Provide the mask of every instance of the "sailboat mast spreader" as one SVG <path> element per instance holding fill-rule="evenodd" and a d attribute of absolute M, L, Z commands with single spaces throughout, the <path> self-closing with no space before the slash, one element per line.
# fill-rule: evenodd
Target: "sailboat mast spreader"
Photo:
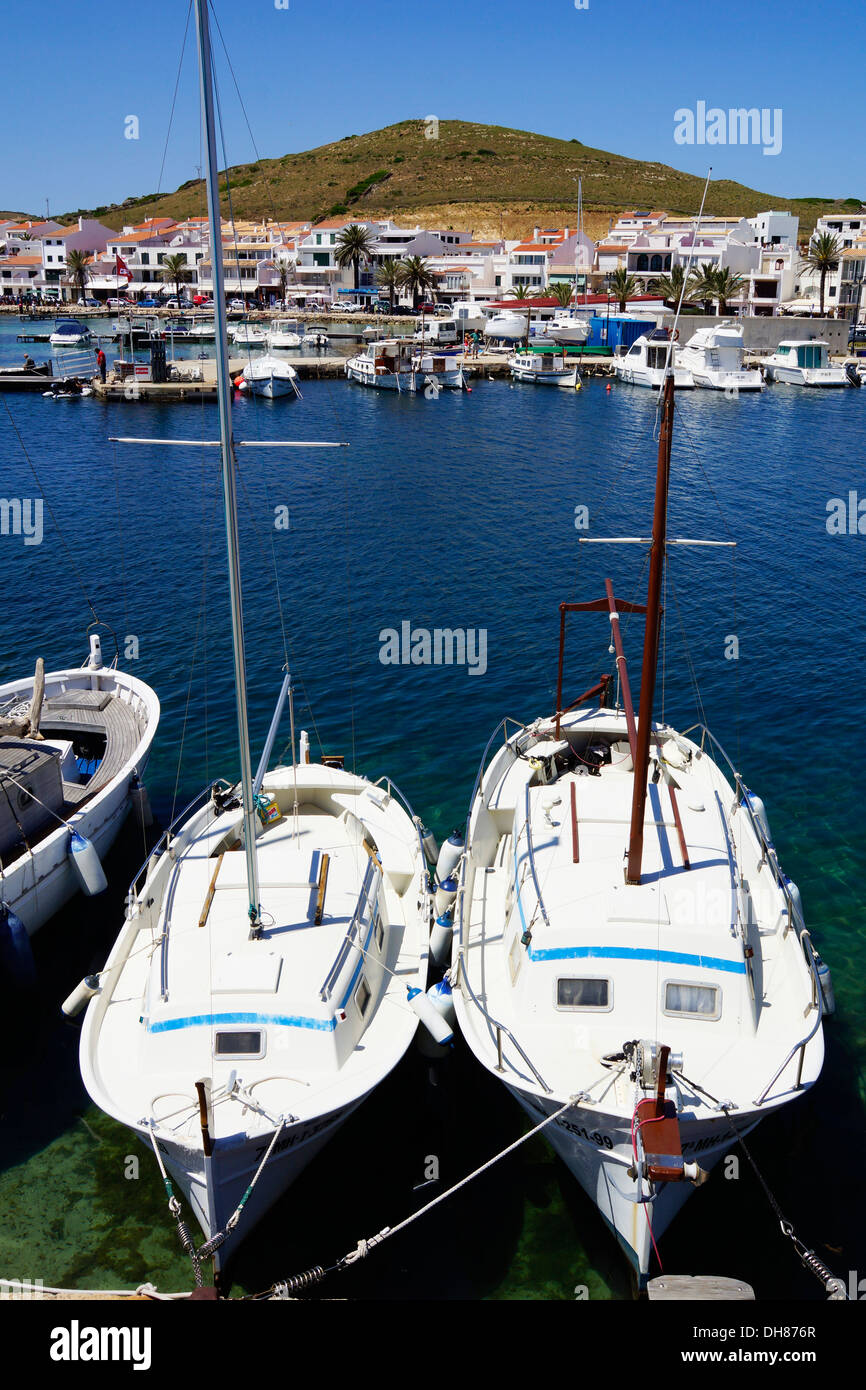
<path fill-rule="evenodd" d="M 195 0 L 201 100 L 206 138 L 206 179 L 215 320 L 217 386 L 231 614 L 245 847 L 251 935 L 258 935 L 260 928 L 259 884 L 256 851 L 256 819 L 248 723 L 242 594 L 237 518 L 236 465 L 231 414 L 231 383 L 229 375 L 221 227 L 219 203 L 212 73 L 207 0 Z"/>

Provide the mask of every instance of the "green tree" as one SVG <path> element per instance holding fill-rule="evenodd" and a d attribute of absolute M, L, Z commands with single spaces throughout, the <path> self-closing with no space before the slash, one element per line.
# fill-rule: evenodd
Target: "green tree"
<path fill-rule="evenodd" d="M 554 299 L 562 309 L 568 308 L 573 296 L 573 288 L 571 284 L 566 282 L 557 282 L 547 286 L 547 296 Z"/>
<path fill-rule="evenodd" d="M 73 249 L 68 252 L 66 260 L 67 276 L 78 284 L 78 298 L 85 299 L 86 283 L 90 276 L 90 265 L 92 253 L 85 250 Z"/>
<path fill-rule="evenodd" d="M 634 276 L 630 276 L 625 268 L 619 266 L 611 275 L 609 283 L 611 291 L 618 300 L 619 313 L 625 313 L 627 300 L 639 292 L 638 282 Z"/>
<path fill-rule="evenodd" d="M 181 297 L 181 283 L 187 279 L 189 272 L 189 268 L 187 264 L 186 257 L 182 252 L 166 256 L 160 271 L 160 278 L 166 282 L 174 284 L 176 296 L 179 304 Z"/>
<path fill-rule="evenodd" d="M 715 268 L 709 265 L 703 265 L 690 273 L 687 285 L 687 292 L 692 297 L 702 302 L 705 314 L 712 315 L 713 311 L 713 302 L 717 295 L 717 273 Z"/>
<path fill-rule="evenodd" d="M 841 253 L 838 239 L 829 233 L 822 233 L 813 237 L 801 262 L 801 267 L 819 274 L 820 280 L 819 296 L 820 316 L 824 316 L 824 302 L 826 278 L 829 271 L 837 267 Z"/>
<path fill-rule="evenodd" d="M 678 264 L 673 266 L 669 275 L 664 275 L 652 281 L 652 288 L 661 295 L 666 305 L 675 306 L 679 303 L 681 293 L 685 279 L 685 272 L 683 267 Z"/>
<path fill-rule="evenodd" d="M 355 290 L 359 289 L 360 260 L 369 261 L 372 253 L 372 239 L 369 230 L 364 226 L 353 223 L 344 229 L 337 238 L 336 244 L 337 248 L 336 257 L 337 264 L 342 270 L 351 265 L 353 269 Z"/>
<path fill-rule="evenodd" d="M 719 302 L 720 313 L 723 317 L 728 314 L 728 301 L 740 295 L 744 284 L 744 277 L 733 274 L 729 268 L 719 269 L 716 273 L 716 297 Z"/>
<path fill-rule="evenodd" d="M 389 258 L 376 268 L 376 280 L 378 285 L 387 290 L 390 310 L 393 315 L 395 291 L 400 288 L 402 270 L 402 266 L 399 260 L 395 258 Z"/>
<path fill-rule="evenodd" d="M 412 294 L 413 309 L 417 309 L 419 292 L 435 289 L 436 279 L 429 267 L 429 262 L 418 256 L 406 258 L 402 263 L 398 283 L 401 289 L 408 291 Z"/>

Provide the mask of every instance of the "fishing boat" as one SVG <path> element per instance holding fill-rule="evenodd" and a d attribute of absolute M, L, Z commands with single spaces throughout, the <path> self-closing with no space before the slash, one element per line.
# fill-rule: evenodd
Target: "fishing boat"
<path fill-rule="evenodd" d="M 63 348 L 89 346 L 93 340 L 93 336 L 88 326 L 73 318 L 62 318 L 56 320 L 54 330 L 49 337 L 49 344 L 56 348 Z"/>
<path fill-rule="evenodd" d="M 301 346 L 301 335 L 298 331 L 297 321 L 286 319 L 272 321 L 266 335 L 267 345 L 269 349 L 281 348 L 286 349 L 293 349 Z"/>
<path fill-rule="evenodd" d="M 844 368 L 829 365 L 829 348 L 827 342 L 817 339 L 780 341 L 772 355 L 759 359 L 768 381 L 810 387 L 833 387 L 849 385 Z"/>
<path fill-rule="evenodd" d="M 421 1016 L 435 1011 L 425 992 L 431 897 L 421 826 L 395 787 L 384 779 L 375 784 L 344 769 L 339 758 L 313 762 L 305 732 L 296 740 L 290 675 L 287 669 L 254 778 L 251 761 L 236 494 L 236 449 L 263 447 L 334 448 L 340 444 L 234 440 L 221 258 L 213 266 L 217 334 L 217 381 L 237 716 L 240 781 L 219 780 L 206 787 L 166 832 L 130 888 L 125 922 L 99 980 L 82 983 L 71 1004 L 91 993 L 82 1029 L 80 1060 L 84 1082 L 94 1101 L 150 1145 L 171 1193 L 170 1208 L 197 1269 L 209 1258 L 217 1268 L 336 1130 L 404 1055 Z M 212 244 L 220 237 L 220 217 L 207 0 L 195 0 L 201 93 L 206 135 L 206 183 Z M 291 716 L 291 763 L 267 770 L 286 702 Z M 198 1251 L 182 1220 L 171 1182 L 179 1183 L 206 1237 Z"/>
<path fill-rule="evenodd" d="M 232 340 L 235 346 L 241 346 L 245 347 L 256 346 L 267 347 L 267 340 L 265 332 L 255 324 L 241 323 L 232 330 Z"/>
<path fill-rule="evenodd" d="M 107 886 L 101 862 L 113 844 L 132 804 L 147 818 L 143 779 L 161 710 L 155 693 L 142 681 L 119 669 L 116 662 L 104 665 L 100 637 L 94 632 L 90 638 L 90 653 L 84 665 L 47 673 L 39 660 L 35 675 L 0 685 L 0 925 L 7 925 L 11 913 L 31 936 L 80 889 L 90 895 Z"/>
<path fill-rule="evenodd" d="M 744 329 L 732 320 L 721 320 L 719 323 L 698 329 L 677 354 L 678 365 L 691 372 L 695 387 L 722 390 L 727 392 L 758 391 L 763 390 L 763 379 L 758 368 L 748 368 L 743 365 L 744 351 Z"/>
<path fill-rule="evenodd" d="M 825 998 L 798 891 L 781 867 L 764 808 L 703 724 L 681 731 L 653 718 L 666 556 L 669 547 L 705 543 L 670 540 L 666 526 L 675 390 L 672 367 L 664 381 L 652 538 L 625 538 L 650 548 L 647 603 L 624 602 L 607 579 L 603 598 L 561 605 L 556 710 L 525 725 L 503 720 L 487 744 L 473 792 L 457 892 L 451 977 L 458 1022 L 471 1051 L 537 1124 L 589 1196 L 627 1254 L 642 1286 L 647 1282 L 653 1248 L 684 1203 L 736 1139 L 810 1089 L 822 1069 Z M 599 615 L 611 635 L 614 669 L 572 701 L 563 686 L 566 622 L 571 614 Z M 639 709 L 633 707 L 620 623 L 622 614 L 643 614 L 645 625 Z"/>
<path fill-rule="evenodd" d="M 510 374 L 514 380 L 550 386 L 573 388 L 579 387 L 580 379 L 577 365 L 568 365 L 564 353 L 536 347 L 515 354 L 509 361 Z"/>
<path fill-rule="evenodd" d="M 634 340 L 626 355 L 614 359 L 614 371 L 617 378 L 626 383 L 659 389 L 665 381 L 669 351 L 669 329 L 656 328 Z M 674 343 L 673 385 L 678 389 L 691 389 L 695 384 L 691 371 L 678 365 L 678 349 Z"/>
<path fill-rule="evenodd" d="M 294 397 L 300 394 L 296 383 L 298 374 L 294 367 L 281 359 L 268 355 L 264 355 L 250 359 L 241 376 L 235 383 L 240 391 L 272 399 L 279 397 L 290 396 Z"/>
<path fill-rule="evenodd" d="M 368 387 L 412 393 L 421 391 L 436 393 L 443 388 L 462 389 L 464 382 L 462 367 L 457 355 L 431 351 L 417 346 L 407 339 L 382 339 L 367 345 L 363 350 L 347 360 L 344 369 L 348 378 Z"/>

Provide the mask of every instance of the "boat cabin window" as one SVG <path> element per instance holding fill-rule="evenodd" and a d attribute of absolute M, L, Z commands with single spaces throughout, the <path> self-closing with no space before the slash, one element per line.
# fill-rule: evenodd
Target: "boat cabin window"
<path fill-rule="evenodd" d="M 370 988 L 364 976 L 362 976 L 354 997 L 361 1017 L 365 1016 L 372 996 Z"/>
<path fill-rule="evenodd" d="M 822 368 L 825 364 L 823 344 L 810 344 L 798 347 L 797 352 L 798 366 L 805 368 Z"/>
<path fill-rule="evenodd" d="M 238 1060 L 264 1057 L 264 1033 L 259 1031 L 230 1030 L 232 1031 L 217 1031 L 215 1036 L 214 1053 L 216 1058 L 228 1060 Z"/>
<path fill-rule="evenodd" d="M 776 356 L 784 356 L 789 354 L 791 350 L 789 345 L 779 344 L 776 349 Z"/>
<path fill-rule="evenodd" d="M 721 993 L 719 987 L 678 982 L 666 982 L 664 988 L 664 1013 L 681 1016 L 713 1020 L 720 1018 L 721 1006 Z"/>
<path fill-rule="evenodd" d="M 558 978 L 557 983 L 557 1007 L 561 1009 L 610 1009 L 610 980 L 601 978 Z"/>
<path fill-rule="evenodd" d="M 647 365 L 649 369 L 663 370 L 666 366 L 668 354 L 668 350 L 667 346 L 656 346 L 647 348 Z"/>
<path fill-rule="evenodd" d="M 380 917 L 378 918 L 376 923 L 375 932 L 375 937 L 378 950 L 381 951 L 384 943 L 384 928 Z"/>

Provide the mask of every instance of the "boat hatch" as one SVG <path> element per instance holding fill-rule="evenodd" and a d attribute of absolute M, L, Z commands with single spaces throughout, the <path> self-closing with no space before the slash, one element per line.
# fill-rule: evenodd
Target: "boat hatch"
<path fill-rule="evenodd" d="M 278 987 L 282 963 L 282 956 L 272 952 L 260 956 L 257 952 L 229 951 L 216 958 L 214 965 L 212 991 L 216 993 L 246 994 L 251 993 L 275 993 Z"/>
<path fill-rule="evenodd" d="M 216 1031 L 214 1046 L 214 1057 L 225 1060 L 241 1060 L 262 1058 L 265 1054 L 265 1033 L 260 1030 L 247 1030 L 234 1029 Z"/>

